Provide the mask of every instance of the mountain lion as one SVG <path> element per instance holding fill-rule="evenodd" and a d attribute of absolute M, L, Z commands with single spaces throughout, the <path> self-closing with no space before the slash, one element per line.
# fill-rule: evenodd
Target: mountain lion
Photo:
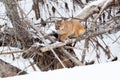
<path fill-rule="evenodd" d="M 57 33 L 59 37 L 60 41 L 64 42 L 69 36 L 74 35 L 74 37 L 78 37 L 78 36 L 83 34 L 85 32 L 85 28 L 84 27 L 79 21 L 80 20 L 72 19 L 70 20 L 59 20 L 55 22 L 55 28 L 57 31 Z"/>

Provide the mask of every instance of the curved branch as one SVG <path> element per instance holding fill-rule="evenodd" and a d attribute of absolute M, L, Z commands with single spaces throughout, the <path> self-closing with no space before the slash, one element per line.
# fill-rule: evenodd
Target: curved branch
<path fill-rule="evenodd" d="M 84 20 L 88 18 L 88 17 L 94 13 L 98 13 L 100 11 L 100 15 L 101 13 L 104 9 L 105 8 L 108 6 L 113 4 L 113 2 L 116 6 L 118 2 L 120 2 L 119 0 L 106 0 L 108 1 L 104 0 L 98 0 L 93 2 L 92 2 L 83 8 L 77 16 L 74 17 L 77 18 Z M 99 10 L 101 9 L 101 11 Z M 105 4 L 104 5 L 104 3 L 105 3 Z M 98 16 L 99 16 L 99 15 L 98 14 Z"/>
<path fill-rule="evenodd" d="M 109 28 L 103 30 L 105 31 L 95 32 L 89 35 L 87 34 L 81 37 L 79 37 L 76 39 L 71 39 L 67 40 L 63 43 L 64 42 L 57 42 L 47 46 L 43 47 L 40 48 L 41 53 L 42 52 L 45 52 L 51 50 L 48 48 L 50 47 L 54 49 L 54 48 L 58 48 L 63 46 L 67 44 L 74 43 L 77 39 L 77 41 L 85 39 L 92 37 L 93 37 L 103 34 L 107 32 L 118 28 L 119 26 L 120 28 L 120 25 L 115 27 Z M 92 32 L 90 30 L 87 32 Z M 48 46 L 49 46 L 49 47 L 48 47 Z"/>

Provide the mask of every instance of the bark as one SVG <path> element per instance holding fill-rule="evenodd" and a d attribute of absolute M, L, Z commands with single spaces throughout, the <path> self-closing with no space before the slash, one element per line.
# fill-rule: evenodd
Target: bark
<path fill-rule="evenodd" d="M 92 33 L 94 32 L 91 33 L 93 34 L 85 34 L 87 35 L 83 34 L 85 35 L 81 37 L 79 37 L 76 39 L 70 39 L 65 41 L 64 43 L 62 42 L 53 43 L 53 44 L 43 47 L 40 48 L 41 53 L 42 52 L 45 52 L 51 50 L 48 48 L 50 47 L 53 48 L 58 48 L 66 45 L 69 44 L 74 43 L 77 39 L 77 41 L 86 39 L 100 35 L 105 33 L 109 31 L 111 31 L 120 27 L 120 25 L 115 26 L 117 27 L 108 28 L 102 31 Z M 88 30 L 88 33 L 92 31 Z M 49 47 L 48 47 L 48 46 L 49 46 Z"/>
<path fill-rule="evenodd" d="M 40 13 L 39 4 L 39 0 L 33 0 L 33 6 L 32 7 L 35 13 L 35 14 L 37 21 L 40 17 Z"/>
<path fill-rule="evenodd" d="M 27 74 L 27 72 L 23 71 L 16 67 L 0 59 L 0 77 L 7 77 L 19 75 Z"/>
<path fill-rule="evenodd" d="M 4 0 L 4 4 L 6 9 L 6 13 L 12 24 L 15 30 L 13 31 L 16 33 L 14 33 L 17 39 L 20 40 L 23 48 L 27 48 L 31 46 L 29 45 L 33 44 L 28 42 L 32 42 L 31 39 L 32 41 L 32 36 L 31 35 L 27 29 L 28 24 L 27 26 L 23 20 L 21 20 L 17 7 L 18 9 L 17 1 L 15 0 Z"/>

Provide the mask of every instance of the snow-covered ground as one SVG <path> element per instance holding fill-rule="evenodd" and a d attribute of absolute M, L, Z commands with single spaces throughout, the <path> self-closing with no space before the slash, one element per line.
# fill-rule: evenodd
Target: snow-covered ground
<path fill-rule="evenodd" d="M 30 62 L 32 62 L 32 59 L 24 59 L 22 58 L 22 54 L 21 53 L 17 53 L 15 54 L 14 55 L 14 56 L 10 54 L 4 54 L 0 55 L 0 59 L 4 60 L 4 61 L 13 65 L 21 69 L 22 70 L 27 71 L 29 73 L 34 71 L 32 67 L 29 65 L 31 65 Z M 5 52 L 16 51 L 20 51 L 20 49 L 18 48 L 6 46 L 2 46 L 1 48 L 0 46 L 0 52 Z M 38 72 L 39 70 L 36 66 L 35 64 L 34 67 L 35 67 Z"/>
<path fill-rule="evenodd" d="M 118 61 L 114 62 L 112 62 L 100 64 L 91 65 L 87 66 L 83 66 L 75 67 L 71 69 L 61 69 L 52 71 L 44 72 L 35 72 L 25 75 L 18 76 L 5 78 L 1 78 L 0 80 L 120 80 L 120 75 L 119 77 L 120 71 L 120 62 Z"/>

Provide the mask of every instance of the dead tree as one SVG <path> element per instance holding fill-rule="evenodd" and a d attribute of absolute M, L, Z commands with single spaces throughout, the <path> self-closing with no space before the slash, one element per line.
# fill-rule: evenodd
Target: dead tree
<path fill-rule="evenodd" d="M 30 34 L 29 30 L 27 30 L 28 27 L 32 27 L 35 31 L 39 33 L 39 35 L 38 35 L 41 40 L 40 43 L 42 43 L 47 44 L 43 41 L 45 40 L 44 35 L 44 33 L 40 33 L 42 32 L 32 23 L 28 20 L 24 20 L 24 18 L 26 15 L 22 11 L 17 3 L 17 1 L 15 0 L 8 1 L 6 0 L 4 2 L 6 10 L 6 13 L 11 22 L 13 26 L 13 29 L 15 33 L 14 38 L 17 40 L 15 41 L 20 41 L 21 45 L 22 45 L 22 49 L 26 49 L 31 48 L 30 46 L 32 46 L 33 43 L 31 34 Z M 60 61 L 60 64 L 64 67 L 65 67 L 64 60 L 64 58 L 65 60 L 66 58 L 65 63 L 67 63 L 67 61 L 71 64 L 71 67 L 75 64 L 76 65 L 82 65 L 82 63 L 75 57 L 73 57 L 74 52 L 72 49 L 70 52 L 69 52 L 63 48 L 62 47 L 59 51 L 59 49 L 54 49 L 54 51 L 51 47 L 51 51 L 43 53 L 42 54 L 43 56 L 36 54 L 38 53 L 42 53 L 39 51 L 35 51 L 35 53 L 34 50 L 37 50 L 32 47 L 34 51 L 29 52 L 28 52 L 29 50 L 24 52 L 25 55 L 23 55 L 25 59 L 25 56 L 29 57 L 33 56 L 31 57 L 33 58 L 35 62 L 41 70 L 43 70 L 56 69 L 58 65 L 57 65 Z M 50 42 L 55 42 L 55 40 L 51 40 L 50 37 L 46 37 L 52 41 Z M 16 8 L 19 8 L 21 12 L 19 15 L 18 10 L 18 9 Z M 52 63 L 53 62 L 54 64 L 48 66 L 48 64 Z M 68 57 L 72 57 L 73 58 L 68 59 Z M 66 57 L 63 57 L 63 55 L 66 55 Z M 66 65 L 66 66 L 70 67 L 70 66 Z M 64 53 L 66 54 L 63 54 Z M 48 68 L 45 68 L 46 67 Z"/>
<path fill-rule="evenodd" d="M 23 48 L 27 48 L 31 46 L 32 43 L 33 45 L 32 41 L 32 37 L 28 30 L 27 29 L 28 25 L 25 23 L 24 18 L 23 20 L 21 16 L 20 18 L 21 14 L 20 16 L 17 8 L 18 6 L 17 5 L 17 1 L 16 0 L 12 0 L 8 1 L 9 0 L 4 0 L 4 2 L 6 10 L 6 14 L 10 20 L 13 26 L 15 37 L 16 41 L 19 40 L 20 41 Z"/>
<path fill-rule="evenodd" d="M 55 22 L 51 20 L 51 17 L 44 21 L 41 20 L 41 22 L 37 24 L 37 25 L 28 18 L 26 14 L 19 5 L 17 1 L 18 0 L 4 0 L 4 2 L 6 10 L 6 14 L 10 20 L 13 26 L 13 29 L 14 35 L 10 35 L 11 33 L 7 32 L 10 34 L 3 33 L 0 34 L 1 38 L 4 35 L 10 38 L 6 39 L 4 36 L 6 45 L 8 44 L 8 41 L 11 42 L 11 38 L 16 42 L 13 44 L 17 45 L 18 40 L 21 44 L 21 52 L 23 52 L 23 57 L 26 58 L 31 58 L 33 59 L 35 64 L 43 71 L 52 70 L 65 67 L 70 67 L 79 66 L 87 64 L 90 64 L 87 62 L 85 61 L 86 49 L 88 49 L 90 41 L 96 50 L 97 50 L 99 46 L 102 49 L 108 57 L 109 58 L 110 58 L 112 54 L 111 53 L 108 46 L 105 43 L 105 47 L 102 46 L 96 38 L 103 34 L 108 32 L 119 28 L 120 26 L 120 24 L 119 23 L 115 24 L 114 22 L 118 22 L 119 18 L 116 18 L 120 16 L 114 16 L 114 20 L 108 19 L 113 23 L 109 24 L 104 24 L 104 28 L 103 28 L 99 30 L 100 27 L 94 27 L 97 26 L 101 26 L 101 25 L 97 23 L 97 20 L 101 18 L 101 15 L 104 16 L 103 12 L 107 9 L 109 9 L 109 6 L 113 7 L 117 5 L 117 2 L 119 2 L 119 0 L 103 0 L 97 4 L 95 5 L 85 6 L 80 12 L 80 14 L 72 18 L 78 19 L 81 21 L 86 21 L 86 33 L 82 36 L 81 36 L 76 39 L 71 39 L 67 40 L 63 43 L 64 42 L 60 42 L 56 43 L 56 39 L 57 40 L 54 36 L 47 34 L 43 31 L 40 29 L 43 25 L 42 21 L 46 25 L 50 23 L 51 22 Z M 75 54 L 74 50 L 73 50 L 75 47 L 71 45 L 79 41 L 84 40 L 85 38 L 85 42 L 84 49 L 82 49 L 82 60 L 79 60 Z M 37 1 L 39 0 L 35 0 L 33 6 L 33 10 L 34 10 L 36 15 L 36 19 L 37 19 L 41 18 L 42 20 L 39 10 L 39 6 L 38 2 L 41 2 L 42 4 L 47 6 L 43 0 Z M 92 25 L 88 26 L 87 21 L 89 20 L 92 19 L 91 24 Z M 57 10 L 53 5 L 52 10 L 54 14 L 56 10 L 57 12 Z M 34 30 L 34 32 L 30 32 L 29 28 Z M 32 37 L 36 34 L 37 38 Z M 48 41 L 49 39 L 50 43 L 46 42 L 47 39 Z M 68 8 L 67 4 L 66 2 L 67 5 L 64 7 Z M 61 16 L 61 19 L 65 18 Z M 1 41 L 1 44 L 3 44 L 3 41 Z M 93 61 L 89 63 L 95 63 Z M 99 55 L 96 57 L 99 58 Z M 83 7 L 82 5 L 84 5 L 79 4 Z M 46 21 L 49 20 L 51 21 Z"/>
<path fill-rule="evenodd" d="M 16 67 L 0 59 L 0 77 L 7 77 L 19 75 L 27 74 L 27 72 L 23 71 Z"/>

